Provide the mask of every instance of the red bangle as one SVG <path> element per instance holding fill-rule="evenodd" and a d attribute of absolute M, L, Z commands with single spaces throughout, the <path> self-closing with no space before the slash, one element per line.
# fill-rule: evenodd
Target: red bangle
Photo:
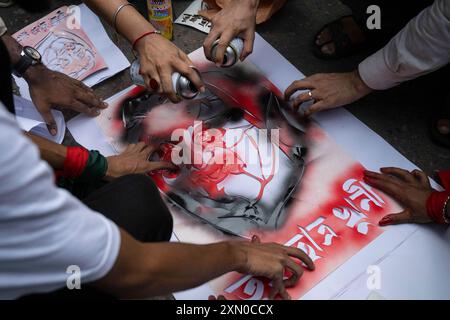
<path fill-rule="evenodd" d="M 62 172 L 62 176 L 68 178 L 73 179 L 79 177 L 83 172 L 87 164 L 89 156 L 89 151 L 82 147 L 67 147 L 67 153 Z"/>
<path fill-rule="evenodd" d="M 162 35 L 160 34 L 162 33 L 158 30 L 152 30 L 154 31 L 150 31 L 143 34 L 133 41 L 132 47 L 134 51 L 135 49 L 135 47 L 138 41 L 145 37 L 149 35 L 156 34 Z"/>

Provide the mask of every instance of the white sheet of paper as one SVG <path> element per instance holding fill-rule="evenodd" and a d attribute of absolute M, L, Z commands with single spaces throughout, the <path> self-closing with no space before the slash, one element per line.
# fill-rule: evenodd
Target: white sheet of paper
<path fill-rule="evenodd" d="M 108 67 L 95 73 L 83 80 L 86 85 L 91 87 L 127 68 L 131 65 L 122 52 L 111 40 L 107 34 L 100 20 L 84 3 L 79 6 L 80 10 L 81 26 L 105 61 Z M 31 100 L 29 93 L 28 85 L 24 79 L 14 76 L 16 82 L 20 90 L 21 97 Z"/>
<path fill-rule="evenodd" d="M 52 113 L 56 122 L 58 129 L 57 136 L 52 136 L 49 132 L 46 125 L 44 120 L 37 110 L 33 103 L 29 100 L 14 95 L 14 101 L 16 117 L 16 120 L 22 130 L 33 133 L 42 137 L 60 144 L 64 138 L 66 126 L 63 114 L 57 110 L 52 110 Z"/>
<path fill-rule="evenodd" d="M 433 298 L 450 299 L 450 293 L 450 257 L 450 229 L 438 226 L 432 228 L 415 225 L 389 226 L 386 231 L 375 240 L 339 267 L 306 294 L 303 299 L 332 299 L 343 298 L 366 299 L 374 291 L 366 285 L 368 277 L 367 268 L 373 264 L 381 268 L 381 296 L 392 299 L 423 298 Z M 418 168 L 364 124 L 343 108 L 339 108 L 316 115 L 315 119 L 322 128 L 332 136 L 341 147 L 368 169 L 376 170 L 384 166 L 395 166 L 411 170 Z M 305 76 L 293 66 L 262 38 L 257 34 L 253 54 L 249 57 L 252 63 L 259 67 L 268 79 L 283 91 L 295 80 L 301 79 Z M 89 141 L 90 145 L 102 144 L 105 138 L 98 137 L 92 128 L 98 125 L 93 118 L 82 122 L 71 124 L 69 128 L 76 139 L 80 141 L 79 137 L 73 130 L 82 132 L 82 140 L 89 136 L 99 141 Z M 174 294 L 177 299 L 195 299 L 207 297 L 212 291 L 206 284 L 197 288 Z"/>
<path fill-rule="evenodd" d="M 198 15 L 199 10 L 201 10 L 202 6 L 202 0 L 195 0 L 186 9 L 175 21 L 176 25 L 177 24 L 188 26 L 196 29 L 200 31 L 208 34 L 211 29 L 211 22 L 206 19 Z"/>

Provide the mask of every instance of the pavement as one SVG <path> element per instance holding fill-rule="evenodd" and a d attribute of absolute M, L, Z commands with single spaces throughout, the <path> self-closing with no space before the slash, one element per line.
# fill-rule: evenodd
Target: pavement
<path fill-rule="evenodd" d="M 386 91 L 374 93 L 346 107 L 351 112 L 405 156 L 428 174 L 433 175 L 435 170 L 450 168 L 450 150 L 434 144 L 428 135 L 429 120 L 440 106 L 445 95 L 449 93 L 448 80 L 441 72 L 437 72 Z M 337 0 L 304 0 L 300 1 L 290 0 L 271 20 L 257 27 L 257 31 L 288 60 L 306 75 L 324 72 L 341 72 L 353 70 L 370 52 L 366 52 L 337 61 L 324 61 L 317 58 L 312 54 L 311 43 L 314 35 L 324 24 L 351 12 Z M 0 9 L 0 14 L 8 25 L 9 31 L 13 33 L 41 17 L 44 13 L 30 15 L 16 6 Z M 200 47 L 205 36 L 202 32 L 183 26 L 175 25 L 174 41 L 184 52 L 190 52 Z M 97 94 L 105 99 L 131 84 L 127 70 L 101 83 L 94 88 Z M 134 58 L 129 44 L 105 24 L 106 30 L 115 43 L 122 49 L 131 62 Z M 181 14 L 191 1 L 181 0 L 173 0 L 175 17 Z M 76 4 L 80 1 L 53 1 L 52 10 L 64 4 Z M 67 113 L 67 118 L 74 115 Z"/>

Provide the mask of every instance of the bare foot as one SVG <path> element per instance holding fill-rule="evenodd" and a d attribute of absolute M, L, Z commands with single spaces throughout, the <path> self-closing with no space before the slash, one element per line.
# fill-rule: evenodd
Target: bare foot
<path fill-rule="evenodd" d="M 440 134 L 441 133 L 443 135 L 449 135 L 450 133 L 450 119 L 439 119 L 437 123 L 437 128 Z"/>
<path fill-rule="evenodd" d="M 340 20 L 343 26 L 343 31 L 347 34 L 351 41 L 351 42 L 346 45 L 351 46 L 360 44 L 365 42 L 366 38 L 363 32 L 356 22 L 353 17 L 344 17 Z M 330 30 L 326 27 L 318 35 L 315 41 L 316 45 L 320 47 L 322 52 L 327 55 L 334 55 L 336 48 L 335 44 L 333 41 L 332 36 Z"/>

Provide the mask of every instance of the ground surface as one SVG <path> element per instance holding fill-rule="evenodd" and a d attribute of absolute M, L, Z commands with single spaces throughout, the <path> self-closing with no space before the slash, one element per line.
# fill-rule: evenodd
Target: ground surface
<path fill-rule="evenodd" d="M 450 83 L 449 78 L 443 78 L 438 74 L 434 74 L 387 91 L 373 94 L 347 107 L 351 112 L 386 140 L 409 159 L 430 175 L 437 169 L 450 168 L 450 150 L 435 145 L 430 139 L 428 133 L 428 125 L 429 119 L 436 110 L 441 102 L 444 92 L 435 90 L 435 84 Z M 350 11 L 337 0 L 323 0 L 319 1 L 309 0 L 290 0 L 282 10 L 274 16 L 272 20 L 258 27 L 257 31 L 285 57 L 306 75 L 323 72 L 348 71 L 355 67 L 364 58 L 364 54 L 333 62 L 323 61 L 314 57 L 311 52 L 310 45 L 312 37 L 322 25 L 349 12 Z M 14 6 L 6 9 L 0 8 L 0 14 L 6 22 L 11 34 L 42 16 L 42 14 L 29 15 L 18 7 Z M 205 35 L 195 30 L 186 27 L 175 25 L 175 43 L 187 53 L 200 47 Z M 96 86 L 96 93 L 105 98 L 130 85 L 130 80 L 127 71 L 122 73 Z M 131 61 L 133 57 L 130 47 L 122 38 L 116 36 L 110 27 L 106 27 L 111 37 Z M 173 0 L 175 16 L 179 15 L 187 6 L 191 2 L 184 0 Z M 74 2 L 68 1 L 54 1 L 53 10 L 65 3 L 69 4 Z M 449 92 L 448 85 L 445 91 Z"/>

